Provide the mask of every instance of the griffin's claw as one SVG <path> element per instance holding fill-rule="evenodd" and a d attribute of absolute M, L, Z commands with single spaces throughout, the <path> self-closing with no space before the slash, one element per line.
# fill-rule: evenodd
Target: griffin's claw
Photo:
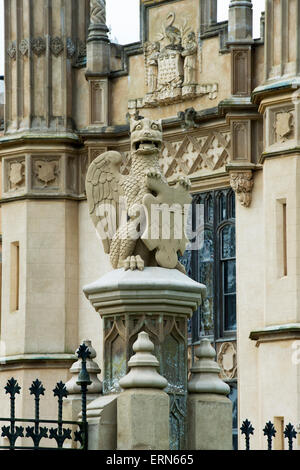
<path fill-rule="evenodd" d="M 131 271 L 136 270 L 137 265 L 136 260 L 134 256 L 132 256 L 130 260 L 130 269 L 133 270 Z"/>

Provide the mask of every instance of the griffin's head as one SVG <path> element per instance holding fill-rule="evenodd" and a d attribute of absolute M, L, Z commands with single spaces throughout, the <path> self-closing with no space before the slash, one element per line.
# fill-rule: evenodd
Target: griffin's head
<path fill-rule="evenodd" d="M 156 121 L 146 118 L 136 120 L 132 119 L 130 124 L 131 136 L 131 149 L 133 153 L 144 155 L 151 154 L 160 152 L 162 144 L 162 123 L 160 119 Z"/>

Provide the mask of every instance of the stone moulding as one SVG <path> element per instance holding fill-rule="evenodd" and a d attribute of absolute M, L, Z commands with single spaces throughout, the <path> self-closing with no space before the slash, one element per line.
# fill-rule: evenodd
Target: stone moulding
<path fill-rule="evenodd" d="M 292 323 L 290 324 L 274 325 L 263 328 L 256 330 L 250 332 L 249 339 L 256 341 L 256 346 L 259 346 L 260 343 L 298 339 L 300 338 L 300 323 Z"/>
<path fill-rule="evenodd" d="M 223 342 L 219 351 L 217 360 L 219 365 L 221 369 L 221 374 L 222 378 L 227 380 L 231 380 L 235 378 L 237 373 L 237 367 L 236 350 L 234 344 L 231 342 Z"/>
<path fill-rule="evenodd" d="M 77 51 L 78 58 L 82 58 L 86 56 L 86 42 L 78 40 L 78 44 L 77 47 L 75 42 L 72 38 L 68 37 L 65 42 L 64 38 L 58 37 L 50 38 L 49 46 L 51 52 L 55 57 L 59 57 L 63 52 L 66 47 L 67 54 L 67 58 L 71 59 L 75 56 Z M 46 38 L 42 37 L 38 37 L 34 38 L 23 38 L 18 45 L 18 49 L 23 57 L 28 57 L 30 49 L 37 57 L 39 57 L 45 54 L 47 49 L 47 43 Z M 7 52 L 11 59 L 14 60 L 16 59 L 17 51 L 17 45 L 16 41 L 12 41 L 9 45 Z"/>

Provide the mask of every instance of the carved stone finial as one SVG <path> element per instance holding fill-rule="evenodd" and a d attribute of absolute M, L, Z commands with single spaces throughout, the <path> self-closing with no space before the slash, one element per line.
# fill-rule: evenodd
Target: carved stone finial
<path fill-rule="evenodd" d="M 216 352 L 211 345 L 209 340 L 205 338 L 200 343 L 195 350 L 195 354 L 198 359 L 195 364 L 191 369 L 191 377 L 188 384 L 188 390 L 190 393 L 226 395 L 230 394 L 230 387 L 219 378 L 220 368 L 215 360 Z"/>
<path fill-rule="evenodd" d="M 93 41 L 98 42 L 108 42 L 108 38 L 107 34 L 109 30 L 106 25 L 106 0 L 90 0 L 90 24 L 89 29 L 88 42 Z"/>
<path fill-rule="evenodd" d="M 132 356 L 128 364 L 131 369 L 129 373 L 119 381 L 121 387 L 125 389 L 132 388 L 151 388 L 164 389 L 168 384 L 167 380 L 158 373 L 157 370 L 159 363 L 155 356 L 151 353 L 154 351 L 154 344 L 150 341 L 149 336 L 146 332 L 139 333 L 137 341 L 133 344 L 133 349 L 136 354 Z"/>
<path fill-rule="evenodd" d="M 252 171 L 250 170 L 248 171 L 236 171 L 230 173 L 230 183 L 232 188 L 235 192 L 242 206 L 249 207 L 251 203 L 252 197 L 252 191 L 254 183 Z"/>
<path fill-rule="evenodd" d="M 87 346 L 91 354 L 86 360 L 86 368 L 89 375 L 92 383 L 88 387 L 87 394 L 100 394 L 102 391 L 102 384 L 97 376 L 101 371 L 97 363 L 93 360 L 96 356 L 96 352 L 92 345 L 91 340 L 84 340 L 81 342 Z M 74 376 L 66 383 L 66 388 L 69 394 L 81 394 L 81 387 L 77 384 L 78 378 L 81 368 L 82 359 L 80 359 L 74 363 L 70 369 L 70 373 Z"/>
<path fill-rule="evenodd" d="M 106 0 L 90 0 L 90 23 L 93 24 L 106 24 Z"/>

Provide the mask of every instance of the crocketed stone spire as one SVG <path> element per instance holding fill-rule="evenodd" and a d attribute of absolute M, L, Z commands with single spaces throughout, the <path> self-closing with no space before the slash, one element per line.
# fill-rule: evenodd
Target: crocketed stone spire
<path fill-rule="evenodd" d="M 154 344 L 150 341 L 149 336 L 146 332 L 139 333 L 137 341 L 133 344 L 133 349 L 136 354 L 129 359 L 128 365 L 131 369 L 129 373 L 119 381 L 120 385 L 123 389 L 134 388 L 151 388 L 164 389 L 167 385 L 167 380 L 158 373 L 157 369 L 159 366 L 159 362 L 155 356 L 151 354 L 154 350 Z"/>

